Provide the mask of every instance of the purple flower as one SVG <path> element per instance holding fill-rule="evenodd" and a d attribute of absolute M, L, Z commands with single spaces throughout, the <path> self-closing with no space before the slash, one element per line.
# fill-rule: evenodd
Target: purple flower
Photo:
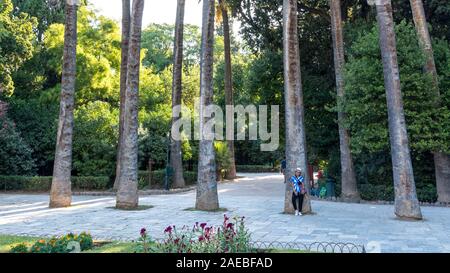
<path fill-rule="evenodd" d="M 207 223 L 204 223 L 200 224 L 200 227 L 203 229 L 206 227 Z"/>
<path fill-rule="evenodd" d="M 165 229 L 164 233 L 172 233 L 172 229 L 173 231 L 172 226 L 169 226 Z"/>
<path fill-rule="evenodd" d="M 146 236 L 147 232 L 146 234 L 147 231 L 146 228 L 142 228 L 140 231 L 140 233 L 141 237 Z"/>
<path fill-rule="evenodd" d="M 200 236 L 198 240 L 199 240 L 199 242 L 205 241 L 203 240 L 205 239 L 203 235 L 201 236 Z"/>
<path fill-rule="evenodd" d="M 227 225 L 227 229 L 233 229 L 234 224 L 230 223 Z"/>

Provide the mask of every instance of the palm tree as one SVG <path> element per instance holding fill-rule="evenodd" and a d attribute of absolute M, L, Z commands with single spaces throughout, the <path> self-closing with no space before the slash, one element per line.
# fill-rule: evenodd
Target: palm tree
<path fill-rule="evenodd" d="M 126 95 L 124 113 L 124 120 L 123 131 L 124 139 L 122 145 L 123 152 L 120 165 L 119 184 L 116 199 L 116 207 L 120 209 L 133 209 L 138 207 L 138 103 L 139 83 L 140 61 L 142 22 L 144 6 L 144 0 L 134 0 L 132 10 L 130 38 L 128 60 L 126 88 Z"/>
<path fill-rule="evenodd" d="M 344 124 L 346 116 L 342 109 L 344 96 L 345 96 L 344 81 L 344 77 L 343 72 L 345 61 L 344 49 L 343 32 L 341 8 L 341 0 L 330 0 L 332 35 L 334 54 L 334 59 L 336 79 L 338 110 L 338 120 L 340 144 L 341 170 L 342 192 L 341 196 L 348 201 L 359 201 L 360 197 L 357 186 L 356 177 L 350 147 L 350 138 L 348 130 L 345 128 Z"/>
<path fill-rule="evenodd" d="M 436 107 L 441 106 L 441 96 L 439 90 L 439 81 L 435 63 L 431 38 L 429 32 L 422 0 L 410 0 L 414 22 L 416 27 L 419 43 L 423 51 L 426 58 L 425 71 L 431 75 L 433 79 L 434 88 L 435 92 L 434 96 L 436 99 Z M 439 202 L 450 203 L 450 155 L 439 151 L 434 151 L 434 157 L 435 169 L 438 198 Z"/>
<path fill-rule="evenodd" d="M 60 101 L 60 109 L 54 165 L 52 183 L 50 197 L 50 202 L 49 206 L 52 208 L 67 207 L 71 205 L 72 194 L 71 189 L 72 150 L 74 115 L 74 102 L 76 75 L 76 59 L 77 37 L 77 12 L 79 4 L 79 0 L 66 0 L 65 11 L 65 23 L 64 48 L 62 70 L 62 79 Z"/>
<path fill-rule="evenodd" d="M 383 65 L 388 113 L 389 129 L 395 193 L 395 213 L 399 218 L 422 219 L 421 211 L 417 197 L 410 152 L 403 105 L 397 56 L 396 41 L 393 18 L 391 0 L 376 0 L 377 18 L 380 31 L 380 45 Z"/>
<path fill-rule="evenodd" d="M 122 0 L 122 32 L 121 51 L 120 86 L 120 103 L 119 126 L 119 136 L 117 157 L 116 168 L 116 176 L 114 186 L 114 190 L 118 190 L 118 186 L 120 171 L 120 167 L 122 155 L 123 131 L 125 101 L 126 95 L 127 70 L 128 60 L 128 56 L 130 33 L 130 21 L 131 17 L 130 6 L 130 0 Z"/>
<path fill-rule="evenodd" d="M 224 74 L 225 98 L 225 102 L 227 106 L 234 106 L 233 92 L 232 69 L 231 50 L 230 27 L 228 12 L 228 8 L 227 3 L 223 0 L 219 0 L 218 10 L 221 18 L 223 27 L 224 43 L 225 72 Z M 227 146 L 228 152 L 230 159 L 230 166 L 226 175 L 226 179 L 235 179 L 236 177 L 235 153 L 234 146 L 234 135 L 227 136 Z M 234 126 L 234 120 L 232 115 L 228 115 L 226 122 L 227 126 Z"/>
<path fill-rule="evenodd" d="M 172 92 L 172 106 L 173 108 L 172 123 L 175 123 L 180 119 L 175 117 L 175 107 L 181 105 L 182 95 L 182 74 L 183 52 L 183 40 L 184 22 L 185 0 L 178 0 L 177 5 L 177 11 L 175 31 L 174 52 L 173 77 Z M 185 186 L 185 181 L 183 175 L 182 152 L 182 141 L 171 139 L 170 164 L 173 169 L 173 186 L 176 188 L 181 188 Z"/>
<path fill-rule="evenodd" d="M 196 209 L 208 211 L 219 209 L 219 205 L 216 176 L 216 172 L 215 153 L 212 132 L 206 132 L 205 125 L 213 117 L 205 117 L 206 112 L 206 108 L 212 104 L 213 96 L 213 58 L 214 38 L 215 0 L 203 0 L 202 44 L 201 49 L 200 98 L 199 106 L 200 122 L 200 136 L 199 151 L 198 174 L 196 204 Z"/>
<path fill-rule="evenodd" d="M 286 110 L 285 108 L 286 131 L 286 177 L 290 177 L 294 175 L 295 168 L 300 167 L 303 171 L 305 181 L 308 181 L 306 141 L 304 118 L 304 114 L 303 93 L 301 80 L 300 61 L 298 34 L 297 0 L 283 0 L 283 45 L 285 100 Z M 293 207 L 291 202 L 292 190 L 290 183 L 286 183 L 285 200 L 284 213 L 293 213 Z M 311 213 L 311 208 L 310 200 L 305 194 L 303 209 L 302 213 Z M 309 191 L 309 183 L 305 183 L 305 184 Z"/>

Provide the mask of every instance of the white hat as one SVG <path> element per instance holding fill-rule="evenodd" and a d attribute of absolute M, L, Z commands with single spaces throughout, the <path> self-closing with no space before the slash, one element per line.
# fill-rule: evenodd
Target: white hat
<path fill-rule="evenodd" d="M 296 170 L 294 171 L 298 172 L 302 172 L 302 169 L 300 168 L 296 168 Z"/>

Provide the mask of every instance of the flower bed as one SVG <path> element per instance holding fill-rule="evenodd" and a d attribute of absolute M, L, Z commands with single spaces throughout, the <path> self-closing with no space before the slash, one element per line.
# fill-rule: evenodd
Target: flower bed
<path fill-rule="evenodd" d="M 235 217 L 231 219 L 225 214 L 222 225 L 217 227 L 209 225 L 206 223 L 196 223 L 192 228 L 185 226 L 178 230 L 176 226 L 169 226 L 164 230 L 165 237 L 163 241 L 159 242 L 151 243 L 152 241 L 147 233 L 145 228 L 141 230 L 140 237 L 141 250 L 145 253 L 153 252 L 154 253 L 246 253 L 255 252 L 250 243 L 250 234 L 248 230 L 245 226 L 244 218 Z"/>

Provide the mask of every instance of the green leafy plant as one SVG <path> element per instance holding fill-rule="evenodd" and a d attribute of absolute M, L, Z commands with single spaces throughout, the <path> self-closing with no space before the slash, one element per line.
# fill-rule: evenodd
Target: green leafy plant
<path fill-rule="evenodd" d="M 19 244 L 11 248 L 9 252 L 12 253 L 28 253 L 29 251 L 29 246 L 27 244 L 23 243 Z"/>
<path fill-rule="evenodd" d="M 216 155 L 216 165 L 217 179 L 221 181 L 223 180 L 231 165 L 230 155 L 228 151 L 227 143 L 222 141 L 216 141 L 214 144 Z"/>
<path fill-rule="evenodd" d="M 61 237 L 54 237 L 48 240 L 43 239 L 39 240 L 33 244 L 30 248 L 25 244 L 21 244 L 14 247 L 9 251 L 12 253 L 68 253 L 77 249 L 71 248 L 71 243 L 75 242 L 79 244 L 80 248 L 79 251 L 84 251 L 92 249 L 94 245 L 92 237 L 90 234 L 83 232 L 78 235 L 71 233 Z"/>

